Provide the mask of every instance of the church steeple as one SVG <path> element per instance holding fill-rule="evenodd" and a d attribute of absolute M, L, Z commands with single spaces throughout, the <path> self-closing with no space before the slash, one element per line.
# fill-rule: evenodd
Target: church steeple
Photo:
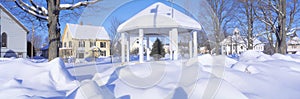
<path fill-rule="evenodd" d="M 235 28 L 233 32 L 234 35 L 240 35 L 240 32 L 238 28 Z"/>

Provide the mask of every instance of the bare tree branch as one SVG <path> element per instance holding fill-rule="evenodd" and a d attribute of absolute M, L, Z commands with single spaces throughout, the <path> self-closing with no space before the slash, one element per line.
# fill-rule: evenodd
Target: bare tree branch
<path fill-rule="evenodd" d="M 93 0 L 91 1 L 83 1 L 73 4 L 60 4 L 60 8 L 58 9 L 63 10 L 71 10 L 82 6 L 86 6 L 90 4 L 93 4 L 99 1 L 102 1 L 100 0 Z"/>
<path fill-rule="evenodd" d="M 34 3 L 33 0 L 30 0 L 31 4 L 36 8 L 42 12 L 42 15 L 47 16 L 48 14 L 48 10 L 45 8 Z"/>
<path fill-rule="evenodd" d="M 30 6 L 22 1 L 23 0 L 17 0 L 19 1 L 14 0 L 14 1 L 18 7 L 25 11 L 26 12 L 35 16 L 41 19 L 47 20 L 48 18 L 48 16 L 44 16 L 42 13 L 42 11 L 37 11 L 39 10 L 34 7 Z"/>
<path fill-rule="evenodd" d="M 277 5 L 272 2 L 269 2 L 272 3 L 268 5 L 271 7 L 273 8 L 271 9 L 273 9 L 281 15 L 285 15 L 281 12 L 283 11 L 281 11 L 274 5 Z M 267 2 L 265 1 L 267 0 L 260 0 L 262 3 L 267 4 L 269 3 Z"/>

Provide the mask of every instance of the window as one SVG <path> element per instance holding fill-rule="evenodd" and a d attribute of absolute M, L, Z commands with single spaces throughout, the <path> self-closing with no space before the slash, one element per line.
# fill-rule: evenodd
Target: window
<path fill-rule="evenodd" d="M 2 47 L 7 47 L 7 34 L 6 33 L 2 33 L 2 45 L 1 43 Z"/>
<path fill-rule="evenodd" d="M 85 47 L 85 41 L 79 41 L 79 47 Z"/>
<path fill-rule="evenodd" d="M 78 58 L 84 58 L 84 53 L 78 53 Z"/>
<path fill-rule="evenodd" d="M 81 41 L 78 42 L 78 47 L 81 47 Z"/>
<path fill-rule="evenodd" d="M 295 49 L 296 47 L 296 45 L 292 45 L 292 49 Z"/>
<path fill-rule="evenodd" d="M 106 56 L 106 51 L 100 51 L 100 56 Z"/>
<path fill-rule="evenodd" d="M 64 43 L 64 47 L 68 46 L 67 45 L 65 41 Z"/>
<path fill-rule="evenodd" d="M 69 47 L 72 47 L 72 43 L 73 42 L 69 41 Z"/>
<path fill-rule="evenodd" d="M 100 42 L 100 48 L 106 48 L 106 42 Z"/>
<path fill-rule="evenodd" d="M 82 47 L 85 47 L 85 41 L 82 41 Z"/>
<path fill-rule="evenodd" d="M 90 47 L 96 46 L 96 42 L 90 41 Z"/>

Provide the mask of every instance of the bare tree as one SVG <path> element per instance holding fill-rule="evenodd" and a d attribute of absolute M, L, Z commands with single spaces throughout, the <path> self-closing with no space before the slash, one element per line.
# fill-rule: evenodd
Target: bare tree
<path fill-rule="evenodd" d="M 38 19 L 43 20 L 47 20 L 47 24 L 49 36 L 49 53 L 51 53 L 48 58 L 50 62 L 53 58 L 59 57 L 58 53 L 59 54 L 60 36 L 60 26 L 59 19 L 60 11 L 65 10 L 72 10 L 76 8 L 78 8 L 82 6 L 86 6 L 90 4 L 93 4 L 101 0 L 81 1 L 76 3 L 68 4 L 61 4 L 61 1 L 59 0 L 46 0 L 47 4 L 47 8 L 39 5 L 37 5 L 37 3 L 32 0 L 30 0 L 30 4 L 23 2 L 25 1 L 19 0 L 14 0 L 17 6 L 26 12 L 37 17 Z"/>
<path fill-rule="evenodd" d="M 288 2 L 287 3 L 287 9 L 288 13 L 287 16 L 288 14 L 287 29 L 288 31 L 292 29 L 292 26 L 294 22 L 300 20 L 295 19 L 296 14 L 299 14 L 300 9 L 299 5 L 300 6 L 299 0 L 292 0 Z M 296 35 L 295 33 L 294 36 Z"/>
<path fill-rule="evenodd" d="M 293 24 L 295 20 L 294 21 L 295 16 L 299 11 L 298 4 L 299 6 L 298 0 L 292 0 L 288 1 L 288 6 L 286 0 L 259 0 L 258 3 L 259 3 L 256 10 L 255 11 L 255 15 L 261 22 L 265 23 L 267 33 L 274 33 L 276 38 L 275 51 L 276 52 L 283 54 L 286 54 L 287 48 L 286 41 L 287 35 L 287 31 L 289 31 L 292 27 Z M 268 34 L 268 39 L 270 43 L 274 43 L 273 42 L 272 34 Z"/>
<path fill-rule="evenodd" d="M 236 7 L 235 1 L 231 0 L 207 0 L 207 1 L 211 7 L 214 14 L 215 14 L 212 18 L 214 26 L 213 25 L 214 29 L 213 31 L 216 33 L 214 33 L 215 43 L 215 51 L 217 55 L 220 54 L 219 47 L 220 49 L 220 45 L 219 45 L 222 39 L 223 34 L 224 35 L 226 36 L 227 33 L 225 32 L 227 28 L 227 24 L 231 22 L 234 17 L 234 13 L 233 15 L 234 10 Z"/>
<path fill-rule="evenodd" d="M 254 20 L 255 20 L 254 17 L 254 0 L 240 0 L 242 4 L 243 8 L 245 12 L 246 13 L 244 13 L 247 19 L 247 37 L 248 43 L 247 45 L 249 50 L 253 49 L 253 34 Z"/>
<path fill-rule="evenodd" d="M 119 39 L 120 37 L 120 33 L 117 32 L 117 30 L 120 24 L 121 24 L 120 19 L 119 21 L 116 17 L 112 17 L 112 19 L 110 19 L 111 25 L 109 28 L 109 33 L 110 31 L 109 35 L 111 38 L 111 44 L 110 48 L 111 50 L 110 52 L 115 54 L 119 54 L 118 55 L 122 52 L 119 50 L 121 46 L 120 45 Z"/>

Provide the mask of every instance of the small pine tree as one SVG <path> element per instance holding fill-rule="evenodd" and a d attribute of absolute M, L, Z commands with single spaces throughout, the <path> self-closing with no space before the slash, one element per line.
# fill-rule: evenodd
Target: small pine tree
<path fill-rule="evenodd" d="M 153 57 L 157 60 L 165 56 L 165 54 L 166 54 L 164 49 L 163 46 L 162 42 L 157 38 L 153 45 L 152 44 L 152 49 L 150 55 L 151 56 Z"/>

